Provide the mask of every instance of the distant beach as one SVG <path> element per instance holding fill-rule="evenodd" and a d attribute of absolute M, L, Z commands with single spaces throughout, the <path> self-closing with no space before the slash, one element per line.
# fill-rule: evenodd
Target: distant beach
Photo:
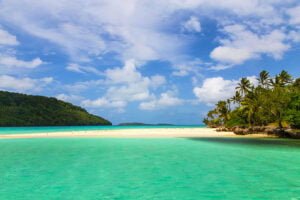
<path fill-rule="evenodd" d="M 245 136 L 238 136 L 231 132 L 217 132 L 216 129 L 210 128 L 178 128 L 162 127 L 160 128 L 138 128 L 117 129 L 89 130 L 81 131 L 83 130 L 67 131 L 49 132 L 29 133 L 25 133 L 7 134 L 3 133 L 0 135 L 0 139 L 25 138 L 62 138 L 83 137 L 87 137 L 91 138 L 95 137 L 106 138 L 194 138 L 217 137 L 258 137 L 256 138 L 271 137 L 264 134 L 253 134 Z"/>

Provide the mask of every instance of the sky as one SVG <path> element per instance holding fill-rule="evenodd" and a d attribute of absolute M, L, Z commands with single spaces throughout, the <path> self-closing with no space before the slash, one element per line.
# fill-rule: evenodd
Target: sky
<path fill-rule="evenodd" d="M 254 85 L 259 71 L 266 70 L 273 76 L 282 70 L 286 70 L 295 77 L 300 77 L 300 0 L 128 0 L 62 0 L 58 1 L 48 0 L 0 0 L 0 90 L 55 97 L 83 107 L 88 111 L 106 118 L 116 124 L 123 122 L 165 123 L 180 124 L 202 124 L 202 119 L 217 101 L 231 97 L 237 84 L 242 77 L 248 77 Z"/>

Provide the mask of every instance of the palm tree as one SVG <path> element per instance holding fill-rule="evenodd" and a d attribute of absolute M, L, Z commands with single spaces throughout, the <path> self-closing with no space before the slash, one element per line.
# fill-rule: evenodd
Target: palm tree
<path fill-rule="evenodd" d="M 260 104 L 258 99 L 257 94 L 256 94 L 252 92 L 245 97 L 241 103 L 243 111 L 247 114 L 247 120 L 249 124 L 249 127 L 253 127 L 253 125 L 255 122 L 255 113 L 257 113 L 260 107 Z"/>
<path fill-rule="evenodd" d="M 275 87 L 283 87 L 288 84 L 291 83 L 292 83 L 292 76 L 287 72 L 284 70 L 282 70 L 281 73 L 275 76 L 274 80 L 271 80 L 271 84 Z"/>
<path fill-rule="evenodd" d="M 283 70 L 282 70 L 280 74 L 278 75 L 280 80 L 282 81 L 280 82 L 284 85 L 288 84 L 292 82 L 292 77 L 287 71 Z"/>
<path fill-rule="evenodd" d="M 300 89 L 300 78 L 298 78 L 294 81 L 293 86 Z"/>
<path fill-rule="evenodd" d="M 227 105 L 227 109 L 228 109 L 230 113 L 231 109 L 231 99 L 227 99 L 226 101 Z"/>
<path fill-rule="evenodd" d="M 251 90 L 251 85 L 250 81 L 246 78 L 242 78 L 240 82 L 236 88 L 240 93 L 243 97 L 244 96 Z"/>
<path fill-rule="evenodd" d="M 216 111 L 218 112 L 219 116 L 223 121 L 223 123 L 226 123 L 228 120 L 230 111 L 229 109 L 226 101 L 219 101 L 216 105 Z"/>
<path fill-rule="evenodd" d="M 276 75 L 275 78 L 270 80 L 271 85 L 275 88 L 276 87 L 281 87 L 282 86 L 281 81 L 278 75 Z"/>
<path fill-rule="evenodd" d="M 231 99 L 232 102 L 238 104 L 239 106 L 242 100 L 242 96 L 241 95 L 237 90 L 235 94 Z"/>
<path fill-rule="evenodd" d="M 258 80 L 260 86 L 264 88 L 268 88 L 268 87 L 270 84 L 270 80 L 269 73 L 266 71 L 264 70 L 260 72 L 259 77 L 257 80 Z"/>

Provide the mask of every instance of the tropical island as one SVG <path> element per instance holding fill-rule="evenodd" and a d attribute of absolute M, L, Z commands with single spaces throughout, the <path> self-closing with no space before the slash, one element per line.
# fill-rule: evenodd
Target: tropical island
<path fill-rule="evenodd" d="M 42 96 L 38 96 L 28 95 L 23 94 L 0 91 L 0 126 L 15 126 L 13 127 L 22 126 L 62 126 L 97 125 L 111 125 L 111 122 L 101 117 L 90 114 L 84 109 L 66 102 L 59 100 L 55 98 L 51 98 Z"/>
<path fill-rule="evenodd" d="M 264 133 L 273 134 L 284 137 L 289 137 L 300 138 L 300 78 L 294 79 L 288 72 L 284 71 L 272 78 L 267 71 L 262 71 L 257 79 L 258 83 L 257 85 L 252 84 L 249 79 L 245 78 L 241 79 L 236 88 L 235 95 L 230 99 L 219 101 L 215 106 L 215 108 L 208 112 L 207 116 L 203 121 L 208 127 L 218 128 L 219 131 L 232 131 L 237 134 L 242 135 L 254 133 Z"/>

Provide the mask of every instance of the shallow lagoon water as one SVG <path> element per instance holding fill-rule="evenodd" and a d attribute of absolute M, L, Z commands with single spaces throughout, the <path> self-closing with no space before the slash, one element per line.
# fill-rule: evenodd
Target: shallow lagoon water
<path fill-rule="evenodd" d="M 107 130 L 116 130 L 137 129 L 149 129 L 166 128 L 170 128 L 174 129 L 181 128 L 203 128 L 206 126 L 202 125 L 157 125 L 129 126 L 119 126 L 116 125 L 112 126 L 50 126 L 30 127 L 0 127 L 0 135 L 3 134 L 18 134 L 39 133 L 46 133 L 44 132 L 51 133 L 60 132 L 81 131 L 88 131 Z"/>
<path fill-rule="evenodd" d="M 187 139 L 183 138 L 171 139 L 116 139 L 72 138 L 58 139 L 14 139 L 0 140 L 0 199 L 12 200 L 23 199 L 33 200 L 48 199 L 73 199 L 122 199 L 126 200 L 135 199 L 178 199 L 182 200 L 199 199 L 300 199 L 300 142 L 292 140 L 272 139 L 222 138 L 209 138 Z"/>

